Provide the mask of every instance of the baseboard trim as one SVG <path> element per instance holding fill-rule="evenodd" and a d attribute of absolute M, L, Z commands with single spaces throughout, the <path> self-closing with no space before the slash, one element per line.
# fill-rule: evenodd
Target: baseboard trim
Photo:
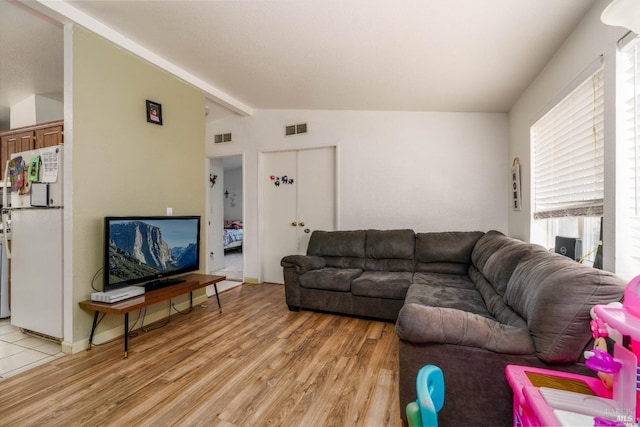
<path fill-rule="evenodd" d="M 242 285 L 243 282 L 239 281 L 235 281 L 225 280 L 217 284 L 218 293 L 220 294 L 225 291 L 232 288 Z M 215 296 L 215 289 L 213 285 L 206 286 L 206 294 L 210 297 Z"/>

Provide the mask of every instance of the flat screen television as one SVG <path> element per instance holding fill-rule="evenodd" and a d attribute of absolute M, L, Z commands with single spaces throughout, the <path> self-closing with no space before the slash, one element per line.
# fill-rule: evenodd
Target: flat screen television
<path fill-rule="evenodd" d="M 180 282 L 179 278 L 171 278 L 180 274 L 199 270 L 200 238 L 200 216 L 131 216 L 127 217 L 104 217 L 104 292 L 127 286 L 143 283 L 147 291 Z"/>

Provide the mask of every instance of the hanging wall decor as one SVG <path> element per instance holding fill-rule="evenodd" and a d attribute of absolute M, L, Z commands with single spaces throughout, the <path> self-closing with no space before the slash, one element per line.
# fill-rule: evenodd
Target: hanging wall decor
<path fill-rule="evenodd" d="M 294 179 L 291 177 L 286 176 L 288 175 L 278 176 L 272 175 L 269 177 L 276 187 L 279 187 L 280 185 L 293 184 L 294 184 Z"/>
<path fill-rule="evenodd" d="M 153 123 L 158 125 L 162 125 L 162 113 L 161 104 L 154 102 L 155 101 L 146 100 L 146 112 L 147 122 Z"/>
<path fill-rule="evenodd" d="M 521 201 L 520 178 L 520 169 L 519 158 L 514 158 L 511 170 L 512 186 L 512 206 L 513 210 L 520 211 L 521 209 Z"/>

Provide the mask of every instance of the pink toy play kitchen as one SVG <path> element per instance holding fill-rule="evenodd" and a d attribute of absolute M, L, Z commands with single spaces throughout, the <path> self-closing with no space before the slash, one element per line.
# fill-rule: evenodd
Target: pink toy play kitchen
<path fill-rule="evenodd" d="M 640 418 L 640 370 L 637 363 L 640 352 L 640 276 L 636 276 L 625 288 L 624 303 L 615 305 L 596 305 L 593 309 L 591 327 L 596 344 L 594 349 L 585 352 L 585 364 L 597 373 L 597 378 L 544 369 L 512 365 L 506 367 L 506 376 L 514 394 L 514 426 L 538 426 L 542 425 L 573 426 L 637 426 Z M 613 345 L 613 355 L 606 350 L 605 338 Z"/>

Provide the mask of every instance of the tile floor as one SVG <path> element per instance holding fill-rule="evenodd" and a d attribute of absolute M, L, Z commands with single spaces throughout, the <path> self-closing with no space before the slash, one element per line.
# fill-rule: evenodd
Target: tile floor
<path fill-rule="evenodd" d="M 27 370 L 65 355 L 61 351 L 61 345 L 51 341 L 24 333 L 10 323 L 10 318 L 5 319 L 0 319 L 0 381 Z"/>
<path fill-rule="evenodd" d="M 224 268 L 216 271 L 211 274 L 225 275 L 227 278 L 227 280 L 234 281 L 242 281 L 244 277 L 243 274 L 243 252 L 236 250 L 228 252 L 224 254 Z"/>

